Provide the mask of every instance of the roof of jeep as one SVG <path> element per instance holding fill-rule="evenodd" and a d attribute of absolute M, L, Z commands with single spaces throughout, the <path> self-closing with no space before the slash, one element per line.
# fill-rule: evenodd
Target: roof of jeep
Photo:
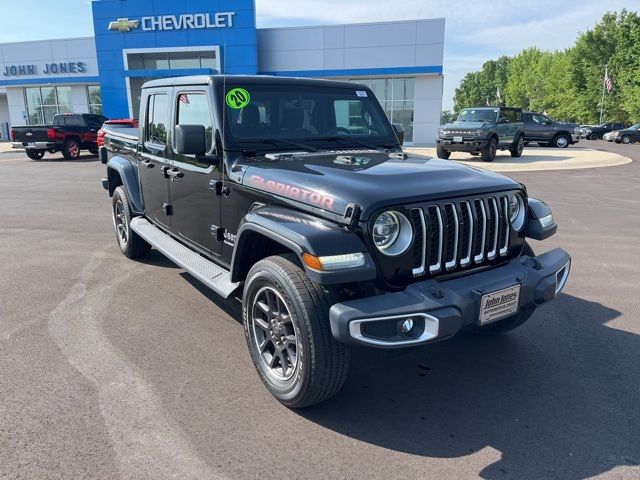
<path fill-rule="evenodd" d="M 257 84 L 296 85 L 315 86 L 345 88 L 354 88 L 354 86 L 361 86 L 368 89 L 365 85 L 360 85 L 356 83 L 342 81 L 313 79 L 309 78 L 289 77 L 258 75 L 199 75 L 195 76 L 172 77 L 153 80 L 144 83 L 142 88 L 149 88 L 173 86 L 185 86 L 206 85 L 221 86 L 226 81 L 233 84 L 241 83 L 246 85 Z"/>
<path fill-rule="evenodd" d="M 466 107 L 462 109 L 465 110 L 493 110 L 497 109 L 508 110 L 521 110 L 521 108 L 519 107 L 514 107 L 498 106 L 488 107 L 484 106 L 486 107 Z"/>

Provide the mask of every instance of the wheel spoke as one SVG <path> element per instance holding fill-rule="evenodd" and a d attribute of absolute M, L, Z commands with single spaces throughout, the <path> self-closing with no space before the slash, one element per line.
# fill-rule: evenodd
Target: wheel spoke
<path fill-rule="evenodd" d="M 287 355 L 285 350 L 283 350 L 277 355 L 280 360 L 283 375 L 286 376 L 287 372 L 289 369 L 289 363 L 288 365 Z"/>
<path fill-rule="evenodd" d="M 258 346 L 261 353 L 265 351 L 266 346 L 270 343 L 270 339 L 267 335 L 264 339 Z"/>
<path fill-rule="evenodd" d="M 267 334 L 269 333 L 269 327 L 268 323 L 263 320 L 263 319 L 258 317 L 254 317 L 254 321 L 256 325 L 260 328 Z"/>
<path fill-rule="evenodd" d="M 263 302 L 260 301 L 255 304 L 268 316 L 269 316 L 271 312 L 271 310 L 268 305 Z"/>
<path fill-rule="evenodd" d="M 275 368 L 276 360 L 278 360 L 279 357 L 275 353 L 273 354 L 272 354 L 270 359 L 269 361 L 269 365 L 272 369 Z"/>
<path fill-rule="evenodd" d="M 287 345 L 291 345 L 296 346 L 297 344 L 295 335 L 287 335 L 285 338 L 285 342 Z"/>

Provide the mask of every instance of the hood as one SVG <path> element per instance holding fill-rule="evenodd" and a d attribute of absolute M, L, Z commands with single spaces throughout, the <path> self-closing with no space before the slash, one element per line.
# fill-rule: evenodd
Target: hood
<path fill-rule="evenodd" d="M 243 174 L 237 178 L 244 185 L 284 199 L 291 200 L 316 208 L 319 214 L 324 211 L 343 216 L 349 204 L 356 203 L 362 208 L 361 219 L 367 220 L 373 212 L 383 207 L 518 188 L 519 184 L 505 176 L 488 171 L 470 167 L 451 161 L 414 155 L 368 151 L 358 152 L 323 152 L 304 154 L 294 154 L 283 157 L 262 158 L 244 165 L 237 165 L 234 170 L 242 170 Z"/>
<path fill-rule="evenodd" d="M 485 127 L 489 122 L 484 121 L 472 122 L 459 122 L 452 122 L 441 126 L 440 128 L 446 130 L 457 130 L 461 129 L 470 130 L 476 130 Z"/>

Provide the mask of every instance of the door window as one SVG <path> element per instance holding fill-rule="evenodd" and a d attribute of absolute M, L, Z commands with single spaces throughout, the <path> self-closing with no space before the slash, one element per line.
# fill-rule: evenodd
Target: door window
<path fill-rule="evenodd" d="M 166 94 L 154 94 L 149 96 L 147 111 L 146 126 L 146 141 L 155 144 L 164 146 L 167 142 L 168 108 L 168 98 Z"/>
<path fill-rule="evenodd" d="M 205 129 L 207 152 L 211 151 L 213 147 L 213 125 L 210 105 L 207 95 L 204 93 L 185 92 L 178 95 L 177 116 L 177 125 L 203 125 Z"/>

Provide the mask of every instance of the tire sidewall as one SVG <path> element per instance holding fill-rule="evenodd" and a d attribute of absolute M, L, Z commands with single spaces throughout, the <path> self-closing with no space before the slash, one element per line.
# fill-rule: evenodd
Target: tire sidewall
<path fill-rule="evenodd" d="M 283 403 L 293 403 L 305 390 L 310 378 L 311 363 L 310 346 L 310 337 L 306 322 L 301 320 L 306 317 L 306 313 L 296 299 L 296 293 L 289 280 L 278 268 L 266 263 L 256 264 L 247 278 L 243 295 L 243 323 L 245 335 L 251 358 L 262 381 L 270 392 Z M 287 380 L 274 379 L 266 373 L 265 368 L 255 345 L 253 327 L 251 318 L 254 300 L 259 291 L 266 286 L 273 288 L 281 295 L 287 305 L 298 341 L 297 363 L 296 370 L 291 378 Z"/>
<path fill-rule="evenodd" d="M 122 187 L 118 187 L 114 192 L 112 200 L 112 217 L 114 229 L 118 245 L 122 253 L 128 256 L 131 250 L 132 231 L 131 230 L 131 211 L 129 205 L 128 199 Z M 119 201 L 122 205 L 122 209 L 126 220 L 127 236 L 128 240 L 126 244 L 123 244 L 118 233 L 116 222 L 116 206 Z"/>
<path fill-rule="evenodd" d="M 630 141 L 630 140 L 629 136 L 626 135 L 621 138 L 621 143 L 626 144 L 632 143 Z"/>

